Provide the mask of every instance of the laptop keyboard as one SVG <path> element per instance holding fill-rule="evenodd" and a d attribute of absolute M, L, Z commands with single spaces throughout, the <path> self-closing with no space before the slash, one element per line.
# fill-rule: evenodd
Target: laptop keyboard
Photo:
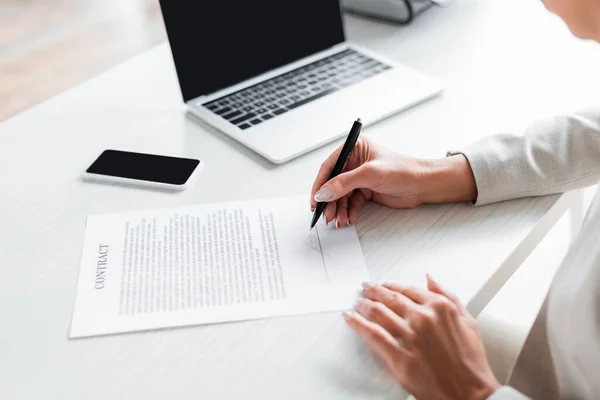
<path fill-rule="evenodd" d="M 268 120 L 329 94 L 362 81 L 391 68 L 387 65 L 355 51 L 348 49 L 276 77 L 212 101 L 202 105 L 226 120 L 244 130 Z"/>

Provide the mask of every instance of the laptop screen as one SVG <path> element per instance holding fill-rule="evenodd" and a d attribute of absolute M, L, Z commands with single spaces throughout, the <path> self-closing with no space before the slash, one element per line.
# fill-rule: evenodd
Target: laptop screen
<path fill-rule="evenodd" d="M 344 36 L 339 0 L 160 0 L 161 7 L 184 101 L 214 92 L 343 42 Z"/>

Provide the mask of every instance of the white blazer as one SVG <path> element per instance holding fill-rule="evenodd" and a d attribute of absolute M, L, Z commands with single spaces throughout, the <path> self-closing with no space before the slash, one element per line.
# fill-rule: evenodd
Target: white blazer
<path fill-rule="evenodd" d="M 582 228 L 557 272 L 546 300 L 537 318 L 513 369 L 508 384 L 489 398 L 495 400 L 531 398 L 536 399 L 600 399 L 600 196 L 597 194 L 587 214 Z M 533 125 L 521 136 L 503 134 L 492 136 L 451 154 L 464 153 L 472 168 L 478 191 L 476 206 L 514 198 L 558 193 L 595 184 L 600 178 L 600 109 L 547 119 Z"/>

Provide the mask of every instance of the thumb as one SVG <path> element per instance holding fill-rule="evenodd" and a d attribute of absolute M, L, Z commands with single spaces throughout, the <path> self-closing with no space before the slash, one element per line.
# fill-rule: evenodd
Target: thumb
<path fill-rule="evenodd" d="M 318 202 L 332 202 L 346 195 L 356 189 L 368 187 L 369 183 L 373 181 L 372 173 L 370 168 L 365 168 L 365 164 L 357 168 L 339 175 L 326 182 L 315 194 L 314 199 Z"/>
<path fill-rule="evenodd" d="M 443 288 L 428 274 L 426 274 L 427 282 L 427 287 L 430 291 L 438 294 L 443 296 L 447 298 L 451 301 L 460 309 L 463 314 L 469 314 L 465 307 L 463 305 L 455 294 Z"/>

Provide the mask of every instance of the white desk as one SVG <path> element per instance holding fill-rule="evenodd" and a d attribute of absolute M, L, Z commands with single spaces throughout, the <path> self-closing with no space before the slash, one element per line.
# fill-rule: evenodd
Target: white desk
<path fill-rule="evenodd" d="M 344 324 L 338 313 L 168 330 L 68 341 L 67 336 L 75 295 L 85 221 L 87 214 L 302 193 L 307 194 L 319 163 L 336 145 L 331 145 L 282 166 L 274 166 L 219 133 L 185 115 L 168 48 L 163 45 L 0 125 L 0 394 L 0 398 L 89 399 L 143 398 L 148 399 L 334 399 L 402 398 L 402 390 Z M 402 28 L 349 17 L 346 28 L 350 39 L 438 77 L 447 87 L 444 96 L 365 130 L 365 134 L 407 154 L 433 157 L 442 156 L 446 150 L 498 130 L 517 129 L 536 116 L 583 104 L 597 95 L 596 85 L 586 85 L 600 68 L 600 51 L 571 39 L 565 29 L 535 1 L 509 0 L 460 0 L 452 7 L 430 10 L 409 27 Z M 569 206 L 573 195 L 517 200 L 475 209 L 467 204 L 429 206 L 400 212 L 370 205 L 362 214 L 358 229 L 367 264 L 374 281 L 384 278 L 422 286 L 426 270 L 457 293 L 475 314 L 479 312 Z M 105 147 L 196 156 L 206 163 L 197 185 L 183 193 L 177 194 L 79 182 L 78 176 Z"/>

